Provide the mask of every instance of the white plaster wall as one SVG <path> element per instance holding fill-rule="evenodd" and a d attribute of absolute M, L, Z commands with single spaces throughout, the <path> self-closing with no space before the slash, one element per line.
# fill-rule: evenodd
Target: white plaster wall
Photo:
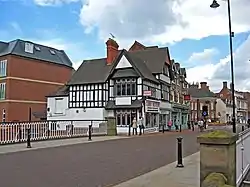
<path fill-rule="evenodd" d="M 132 66 L 125 56 L 122 56 L 122 57 L 117 65 L 115 69 L 119 69 L 132 67 Z"/>
<path fill-rule="evenodd" d="M 61 114 L 56 114 L 55 111 L 55 97 L 49 97 L 47 101 L 47 105 L 50 110 L 51 111 L 47 112 L 47 120 L 54 120 L 58 121 L 63 120 L 104 120 L 106 116 L 104 108 L 68 108 L 68 97 L 61 97 L 59 98 L 63 98 L 64 104 L 63 113 Z M 74 125 L 77 126 L 88 126 L 89 124 L 89 122 L 74 122 Z M 100 122 L 94 122 L 93 125 L 93 127 L 98 127 Z"/>
<path fill-rule="evenodd" d="M 216 108 L 216 112 L 217 112 L 216 116 L 218 117 L 218 113 L 219 111 L 221 115 L 220 119 L 220 122 L 225 123 L 226 121 L 226 115 L 227 111 L 226 104 L 220 99 L 215 100 L 217 101 Z"/>
<path fill-rule="evenodd" d="M 138 78 L 137 82 L 139 83 L 137 84 L 141 84 L 137 86 L 137 95 L 142 95 L 142 84 L 141 86 L 142 82 L 142 79 L 140 78 Z"/>

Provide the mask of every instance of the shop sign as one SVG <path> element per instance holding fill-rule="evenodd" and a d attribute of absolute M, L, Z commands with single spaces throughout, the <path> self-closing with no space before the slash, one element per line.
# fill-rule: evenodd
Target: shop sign
<path fill-rule="evenodd" d="M 143 93 L 144 96 L 151 96 L 152 94 L 153 93 L 149 90 L 144 90 Z"/>
<path fill-rule="evenodd" d="M 186 101 L 190 101 L 191 99 L 190 95 L 184 95 L 184 100 Z"/>
<path fill-rule="evenodd" d="M 146 112 L 153 113 L 159 113 L 160 111 L 160 102 L 150 100 L 146 100 L 145 102 L 145 106 Z"/>

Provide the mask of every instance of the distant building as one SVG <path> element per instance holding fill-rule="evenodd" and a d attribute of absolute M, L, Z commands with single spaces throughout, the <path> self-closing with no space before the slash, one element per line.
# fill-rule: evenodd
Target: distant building
<path fill-rule="evenodd" d="M 232 99 L 222 99 L 218 96 L 216 107 L 217 115 L 218 120 L 222 123 L 224 123 L 228 122 L 232 120 L 233 110 L 233 108 Z"/>
<path fill-rule="evenodd" d="M 244 93 L 239 91 L 235 91 L 235 100 L 236 108 L 235 106 L 236 120 L 237 122 L 244 123 L 247 121 L 248 117 L 248 102 L 246 98 L 244 97 Z M 221 99 L 222 98 L 223 100 L 227 99 L 228 100 L 232 99 L 232 95 L 231 86 L 230 84 L 230 88 L 228 88 L 226 80 L 225 82 L 224 80 L 223 85 L 221 91 L 218 93 Z"/>
<path fill-rule="evenodd" d="M 2 111 L 1 119 L 0 121 L 26 121 L 30 119 L 33 120 L 38 120 L 46 118 L 46 95 L 56 90 L 67 82 L 71 76 L 72 72 L 72 63 L 64 51 L 45 46 L 31 42 L 18 39 L 10 42 L 0 42 L 0 114 Z M 31 113 L 29 112 L 31 107 Z"/>
<path fill-rule="evenodd" d="M 217 99 L 216 95 L 212 92 L 210 90 L 208 85 L 207 87 L 207 82 L 201 82 L 199 88 L 199 83 L 189 85 L 188 92 L 191 97 L 190 106 L 190 119 L 193 121 L 197 121 L 204 118 L 202 114 L 202 108 L 203 106 L 207 106 L 208 108 L 208 114 L 206 117 L 206 118 L 211 120 L 212 121 L 216 121 L 217 119 L 217 113 L 216 109 Z"/>
<path fill-rule="evenodd" d="M 71 78 L 66 87 L 48 97 L 48 120 L 102 120 L 109 116 L 115 117 L 117 128 L 119 133 L 127 133 L 129 128 L 132 123 L 133 118 L 139 119 L 140 116 L 144 118 L 145 131 L 157 131 L 171 119 L 172 109 L 170 94 L 172 85 L 176 76 L 180 73 L 179 85 L 181 85 L 185 79 L 185 69 L 178 67 L 171 63 L 169 51 L 167 47 L 160 48 L 156 46 L 147 47 L 136 41 L 128 51 L 124 49 L 120 51 L 118 44 L 113 39 L 109 39 L 106 43 L 107 47 L 107 56 L 100 59 L 85 60 Z M 180 92 L 172 98 L 177 98 L 177 103 L 181 103 L 182 95 Z M 187 116 L 187 112 L 182 114 Z"/>

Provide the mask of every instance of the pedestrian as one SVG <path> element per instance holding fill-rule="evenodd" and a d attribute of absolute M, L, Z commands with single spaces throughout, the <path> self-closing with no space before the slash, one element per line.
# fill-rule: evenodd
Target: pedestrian
<path fill-rule="evenodd" d="M 132 122 L 133 134 L 133 135 L 137 135 L 137 122 L 135 117 Z"/>
<path fill-rule="evenodd" d="M 139 129 L 139 135 L 142 135 L 143 123 L 142 117 L 139 117 L 138 123 Z"/>
<path fill-rule="evenodd" d="M 172 122 L 173 121 L 169 120 L 167 126 L 168 124 L 168 131 L 171 131 L 172 126 Z"/>
<path fill-rule="evenodd" d="M 175 120 L 174 127 L 175 125 L 175 129 L 177 132 L 179 128 L 178 127 L 179 123 L 176 121 Z"/>
<path fill-rule="evenodd" d="M 191 121 L 192 131 L 194 131 L 194 121 Z"/>
<path fill-rule="evenodd" d="M 189 120 L 187 123 L 187 124 L 189 131 L 191 129 L 191 125 Z"/>

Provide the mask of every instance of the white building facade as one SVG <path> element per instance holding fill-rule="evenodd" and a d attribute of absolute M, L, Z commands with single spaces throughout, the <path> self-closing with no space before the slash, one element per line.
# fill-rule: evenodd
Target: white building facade
<path fill-rule="evenodd" d="M 127 133 L 132 124 L 134 117 L 137 121 L 141 116 L 144 122 L 145 131 L 159 131 L 159 126 L 166 126 L 171 117 L 170 89 L 171 83 L 169 72 L 171 71 L 169 54 L 167 48 L 146 48 L 139 51 L 125 51 L 127 50 L 118 51 L 118 46 L 114 40 L 109 39 L 107 43 L 107 58 L 85 61 L 83 63 L 75 73 L 67 85 L 55 94 L 48 96 L 47 103 L 47 120 L 103 120 L 109 116 L 115 117 L 117 126 L 118 133 Z"/>
<path fill-rule="evenodd" d="M 233 109 L 232 100 L 228 100 L 228 99 L 223 100 L 220 98 L 219 97 L 216 101 L 217 103 L 216 105 L 217 117 L 221 124 L 222 123 L 226 123 L 232 120 L 233 113 Z"/>

